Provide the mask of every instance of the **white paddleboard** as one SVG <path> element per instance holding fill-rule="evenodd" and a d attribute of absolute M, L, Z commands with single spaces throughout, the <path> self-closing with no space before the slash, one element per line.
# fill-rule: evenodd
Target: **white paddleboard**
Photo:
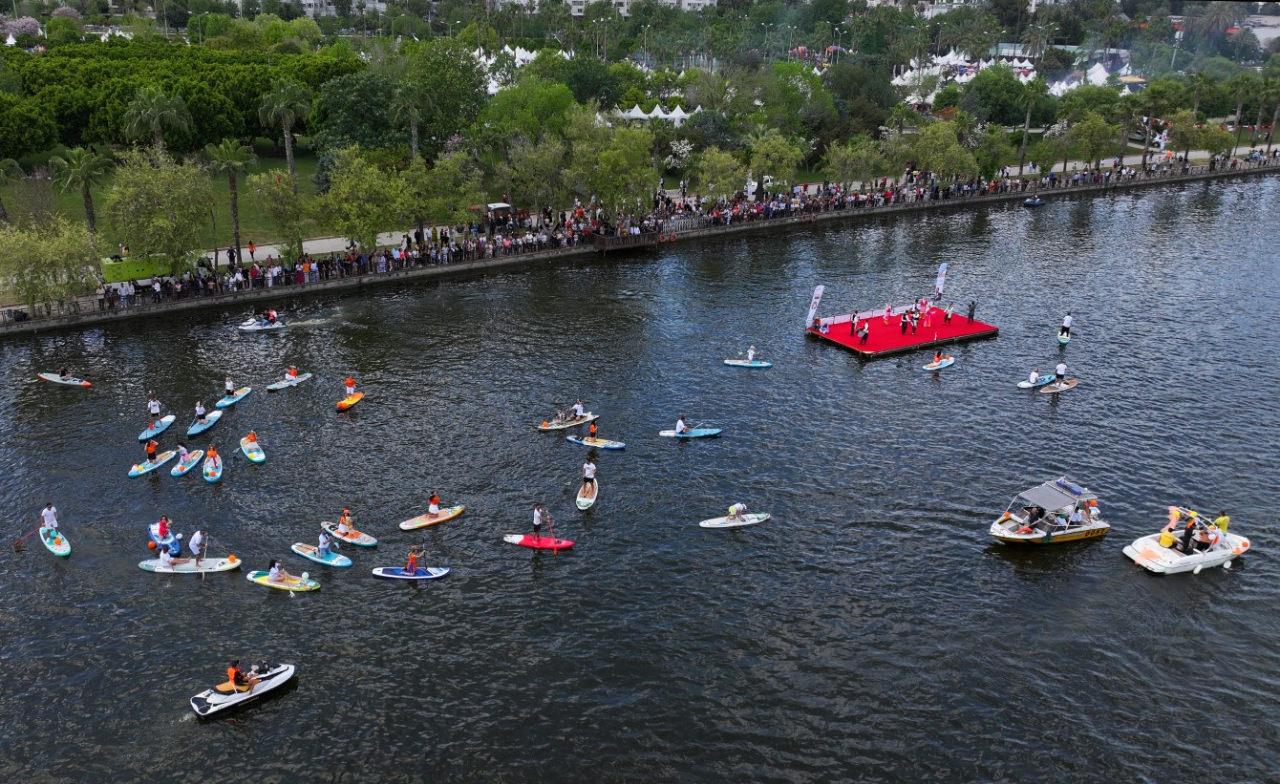
<path fill-rule="evenodd" d="M 700 526 L 706 528 L 728 528 L 748 526 L 765 522 L 771 518 L 770 513 L 754 513 L 742 515 L 735 520 L 725 516 L 704 520 L 699 523 Z"/>

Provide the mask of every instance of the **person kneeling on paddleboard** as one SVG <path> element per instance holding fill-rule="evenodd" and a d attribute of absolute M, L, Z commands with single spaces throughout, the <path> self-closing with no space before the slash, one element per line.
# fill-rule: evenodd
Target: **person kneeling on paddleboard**
<path fill-rule="evenodd" d="M 266 312 L 266 321 L 270 324 L 276 323 L 277 319 L 277 314 L 276 310 L 272 309 L 268 309 Z"/>
<path fill-rule="evenodd" d="M 727 517 L 733 521 L 737 521 L 741 519 L 743 515 L 747 513 L 747 508 L 745 504 L 739 502 L 733 504 L 728 507 L 728 512 Z"/>
<path fill-rule="evenodd" d="M 295 380 L 299 376 L 296 366 L 288 366 L 285 372 L 285 381 L 291 381 Z"/>
<path fill-rule="evenodd" d="M 579 419 L 585 416 L 585 410 L 583 402 L 579 398 L 572 407 L 572 414 L 574 419 Z"/>
<path fill-rule="evenodd" d="M 71 376 L 68 369 L 64 367 L 59 372 L 59 376 L 61 380 L 65 381 L 70 380 Z"/>
<path fill-rule="evenodd" d="M 944 357 L 943 353 L 939 350 L 935 352 L 933 360 L 933 364 L 936 365 L 940 364 L 943 361 Z"/>
<path fill-rule="evenodd" d="M 352 530 L 352 522 L 350 512 L 348 508 L 343 508 L 338 521 L 337 530 L 338 534 L 343 535 L 349 534 Z"/>
<path fill-rule="evenodd" d="M 215 468 L 220 468 L 220 457 L 215 448 L 211 443 L 206 450 L 206 458 L 212 461 L 212 466 Z"/>
<path fill-rule="evenodd" d="M 1038 369 L 1033 369 L 1030 373 L 1028 378 L 1028 382 L 1032 385 L 1036 385 L 1039 380 L 1040 375 Z"/>
<path fill-rule="evenodd" d="M 300 582 L 300 578 L 294 576 L 287 572 L 278 558 L 273 558 L 270 563 L 269 570 L 269 581 L 279 583 L 296 582 Z"/>
<path fill-rule="evenodd" d="M 746 356 L 748 362 L 753 362 L 755 358 L 756 351 L 756 347 L 754 345 L 750 345 L 747 351 Z"/>
<path fill-rule="evenodd" d="M 689 432 L 690 429 L 686 422 L 686 418 L 682 415 L 678 417 L 674 430 L 677 435 L 682 435 Z"/>
<path fill-rule="evenodd" d="M 429 507 L 428 512 L 429 516 L 433 517 L 439 514 L 441 501 L 437 491 L 433 491 L 433 492 L 429 499 Z"/>

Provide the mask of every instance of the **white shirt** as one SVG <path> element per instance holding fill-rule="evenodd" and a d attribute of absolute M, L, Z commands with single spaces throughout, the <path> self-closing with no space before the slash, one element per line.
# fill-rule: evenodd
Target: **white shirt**
<path fill-rule="evenodd" d="M 167 567 L 172 567 L 173 563 L 173 556 L 167 548 L 161 547 L 159 553 L 159 559 L 162 566 Z"/>
<path fill-rule="evenodd" d="M 535 527 L 541 525 L 542 521 L 542 515 L 540 509 L 534 509 L 533 514 L 533 523 Z"/>
<path fill-rule="evenodd" d="M 201 531 L 197 530 L 192 536 L 189 541 L 188 546 L 191 552 L 196 554 L 200 553 L 204 542 L 204 536 Z"/>
<path fill-rule="evenodd" d="M 1030 372 L 1028 380 L 1033 386 L 1039 379 L 1038 373 L 1034 370 Z"/>
<path fill-rule="evenodd" d="M 745 512 L 747 507 L 741 503 L 732 504 L 729 509 L 731 516 L 740 516 Z"/>
<path fill-rule="evenodd" d="M 573 407 L 573 413 L 575 417 L 580 417 L 584 416 L 585 412 L 584 406 L 580 403 L 575 403 Z"/>
<path fill-rule="evenodd" d="M 1056 367 L 1055 371 L 1058 375 L 1065 376 L 1067 371 L 1067 367 L 1065 363 L 1059 363 Z"/>
<path fill-rule="evenodd" d="M 754 360 L 755 354 L 755 347 L 753 346 L 748 349 L 747 354 L 747 359 L 749 362 Z"/>
<path fill-rule="evenodd" d="M 49 507 L 42 510 L 40 514 L 44 525 L 46 527 L 56 528 L 58 523 L 57 518 L 57 512 L 56 507 Z"/>
<path fill-rule="evenodd" d="M 198 403 L 195 408 L 195 412 L 198 417 L 204 417 L 206 410 L 202 403 Z"/>
<path fill-rule="evenodd" d="M 278 580 L 281 576 L 281 568 L 278 564 L 274 564 L 271 568 L 269 574 L 269 578 L 273 580 Z"/>
<path fill-rule="evenodd" d="M 321 532 L 318 538 L 318 548 L 321 550 L 327 550 L 331 544 L 331 540 L 327 533 Z"/>
<path fill-rule="evenodd" d="M 153 399 L 148 401 L 148 409 L 150 413 L 154 415 L 158 415 L 161 411 L 161 407 L 158 400 Z"/>
<path fill-rule="evenodd" d="M 1072 321 L 1073 321 L 1072 317 L 1068 314 L 1063 318 L 1062 326 L 1069 329 L 1072 325 Z"/>
<path fill-rule="evenodd" d="M 233 383 L 230 379 L 225 382 L 225 389 L 228 395 L 234 393 L 235 388 Z"/>
<path fill-rule="evenodd" d="M 583 474 L 584 478 L 594 478 L 597 468 L 597 466 L 593 463 L 589 461 L 583 464 Z"/>
<path fill-rule="evenodd" d="M 683 419 L 678 419 L 675 428 L 675 433 L 681 434 L 687 432 L 689 429 L 687 425 Z"/>

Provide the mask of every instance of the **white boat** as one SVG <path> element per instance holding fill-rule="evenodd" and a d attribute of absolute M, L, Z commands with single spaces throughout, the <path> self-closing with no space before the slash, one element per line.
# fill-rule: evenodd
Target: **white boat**
<path fill-rule="evenodd" d="M 1110 525 L 1102 518 L 1095 493 L 1064 476 L 1019 493 L 1000 517 L 991 524 L 989 531 L 994 538 L 1005 544 L 1056 544 L 1102 537 L 1110 530 Z M 1070 517 L 1077 508 L 1084 512 L 1083 523 L 1071 524 Z"/>
<path fill-rule="evenodd" d="M 1160 541 L 1161 532 L 1137 538 L 1123 549 L 1124 554 L 1140 566 L 1152 572 L 1160 574 L 1175 574 L 1189 572 L 1199 574 L 1202 569 L 1218 567 L 1229 569 L 1233 561 L 1249 550 L 1251 544 L 1247 538 L 1231 533 L 1223 534 L 1219 544 L 1204 551 L 1192 551 L 1189 555 L 1174 547 L 1163 546 Z M 1182 537 L 1174 535 L 1171 540 L 1177 544 Z"/>
<path fill-rule="evenodd" d="M 294 676 L 296 666 L 289 664 L 255 665 L 248 674 L 252 678 L 258 678 L 257 682 L 251 687 L 242 691 L 238 690 L 229 682 L 223 682 L 212 688 L 193 696 L 190 700 L 191 707 L 199 717 L 208 717 L 253 700 L 285 684 Z"/>

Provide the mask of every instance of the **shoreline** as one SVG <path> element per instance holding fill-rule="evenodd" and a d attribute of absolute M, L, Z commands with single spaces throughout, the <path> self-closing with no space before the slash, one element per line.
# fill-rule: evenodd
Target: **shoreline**
<path fill-rule="evenodd" d="M 138 305 L 122 310 L 61 313 L 46 317 L 0 323 L 0 338 L 99 325 L 151 315 L 256 303 L 402 282 L 467 276 L 539 263 L 606 255 L 608 251 L 596 243 L 584 243 L 578 246 L 442 265 L 419 267 L 308 283 L 196 297 L 190 299 Z M 1157 186 L 1213 181 L 1280 173 L 1280 164 L 1264 163 L 1211 171 L 1205 166 L 1192 166 L 1190 173 L 1140 177 L 1130 181 L 1030 189 L 1023 191 L 890 204 L 885 206 L 836 209 L 777 218 L 723 225 L 669 230 L 662 245 L 787 228 L 953 209 L 1020 202 L 1033 195 L 1047 200 L 1083 195 L 1093 196 Z M 651 240 L 613 251 L 661 247 L 656 235 L 644 235 Z M 670 224 L 705 223 L 702 217 L 677 217 Z"/>

